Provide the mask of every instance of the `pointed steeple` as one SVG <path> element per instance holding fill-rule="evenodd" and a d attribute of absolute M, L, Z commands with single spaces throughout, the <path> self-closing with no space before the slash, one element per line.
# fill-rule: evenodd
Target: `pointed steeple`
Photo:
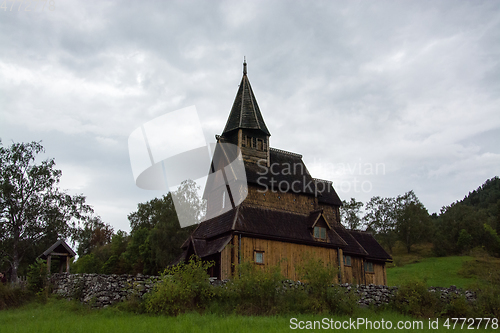
<path fill-rule="evenodd" d="M 269 136 L 271 135 L 265 124 L 261 113 L 247 76 L 247 65 L 245 60 L 243 64 L 243 76 L 226 125 L 222 134 L 223 136 L 228 133 L 238 129 L 246 129 L 262 131 L 264 135 Z"/>

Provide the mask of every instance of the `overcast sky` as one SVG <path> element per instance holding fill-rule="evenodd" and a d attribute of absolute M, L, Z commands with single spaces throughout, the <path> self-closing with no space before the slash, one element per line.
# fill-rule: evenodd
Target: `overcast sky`
<path fill-rule="evenodd" d="M 0 134 L 4 147 L 16 142 L 42 141 L 46 149 L 45 158 L 55 158 L 57 167 L 63 171 L 61 187 L 73 194 L 83 193 L 99 215 L 116 229 L 129 230 L 127 215 L 137 209 L 137 204 L 162 195 L 162 191 L 146 191 L 135 186 L 128 151 L 128 136 L 140 125 L 166 113 L 196 105 L 205 137 L 210 141 L 223 130 L 242 76 L 242 62 L 245 55 L 248 63 L 248 76 L 271 136 L 271 146 L 301 154 L 313 177 L 332 180 L 341 199 L 367 202 L 372 196 L 393 197 L 413 189 L 431 214 L 461 198 L 490 178 L 500 174 L 500 1 L 170 1 L 124 1 L 118 2 L 53 0 L 39 3 L 35 11 L 25 11 L 26 4 L 8 2 L 7 8 L 0 8 Z"/>

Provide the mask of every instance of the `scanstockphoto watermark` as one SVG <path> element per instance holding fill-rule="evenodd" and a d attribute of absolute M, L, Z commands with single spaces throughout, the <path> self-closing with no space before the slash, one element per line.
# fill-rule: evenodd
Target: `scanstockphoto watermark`
<path fill-rule="evenodd" d="M 14 11 L 23 12 L 33 12 L 54 11 L 56 8 L 56 2 L 53 0 L 3 0 L 0 6 L 0 10 L 5 12 L 10 11 L 10 12 Z"/>
<path fill-rule="evenodd" d="M 199 223 L 202 218 L 208 219 L 222 214 L 239 205 L 245 199 L 248 192 L 245 168 L 240 149 L 235 145 L 226 143 L 210 144 L 206 142 L 195 105 L 164 114 L 141 125 L 130 134 L 128 142 L 131 166 L 136 186 L 148 190 L 163 190 L 171 192 L 177 215 L 181 228 Z M 198 202 L 204 202 L 203 193 L 212 193 L 221 188 L 227 189 L 230 205 L 226 205 L 222 210 L 202 216 L 191 203 L 190 197 L 196 196 Z M 200 190 L 196 193 L 186 193 L 182 191 L 185 181 L 193 181 Z"/>
<path fill-rule="evenodd" d="M 500 327 L 498 318 L 449 318 L 443 319 L 437 318 L 425 320 L 416 320 L 396 321 L 386 320 L 382 318 L 379 320 L 373 320 L 366 318 L 360 318 L 344 320 L 338 320 L 326 317 L 321 320 L 300 320 L 296 318 L 291 318 L 289 322 L 289 328 L 293 330 L 340 330 L 344 331 L 349 330 L 410 330 L 414 331 L 426 329 L 427 330 L 436 330 L 443 329 L 450 330 L 463 329 L 471 330 L 483 328 L 496 330 Z"/>
<path fill-rule="evenodd" d="M 424 329 L 424 321 L 420 320 L 410 321 L 398 321 L 394 323 L 392 321 L 383 319 L 379 320 L 372 320 L 365 318 L 360 318 L 345 320 L 337 320 L 330 318 L 323 318 L 321 321 L 317 320 L 312 321 L 310 320 L 299 320 L 296 318 L 291 318 L 289 327 L 293 330 L 312 330 L 310 329 L 319 330 L 389 330 L 393 329 L 402 330 L 420 330 Z M 429 323 L 429 328 L 432 328 Z"/>
<path fill-rule="evenodd" d="M 350 176 L 382 176 L 386 174 L 386 167 L 385 163 L 377 162 L 362 162 L 362 161 L 351 163 L 333 163 L 329 162 L 319 159 L 314 158 L 313 163 L 309 165 L 316 172 L 314 173 L 326 174 L 329 178 L 333 178 L 337 176 L 347 175 Z"/>
<path fill-rule="evenodd" d="M 381 163 L 357 163 L 352 165 L 348 164 L 326 164 L 321 172 L 323 175 L 328 167 L 331 172 L 325 172 L 334 176 L 333 178 L 345 177 L 345 174 L 335 174 L 340 170 L 349 170 L 349 179 L 343 179 L 337 182 L 313 178 L 310 176 L 303 163 L 299 162 L 293 163 L 272 163 L 268 166 L 265 160 L 260 160 L 257 164 L 259 168 L 257 182 L 262 188 L 257 191 L 263 193 L 270 191 L 275 193 L 280 192 L 310 193 L 316 196 L 334 191 L 334 186 L 343 192 L 361 192 L 368 193 L 372 191 L 373 185 L 371 181 L 367 179 L 360 179 L 352 174 L 360 173 L 360 178 L 365 178 L 371 175 L 385 175 L 385 164 Z M 315 172 L 317 172 L 318 165 L 314 165 Z"/>

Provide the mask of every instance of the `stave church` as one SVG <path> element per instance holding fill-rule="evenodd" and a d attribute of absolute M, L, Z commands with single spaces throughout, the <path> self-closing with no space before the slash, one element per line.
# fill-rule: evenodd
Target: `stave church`
<path fill-rule="evenodd" d="M 371 233 L 346 229 L 340 222 L 340 209 L 342 202 L 330 181 L 312 177 L 299 154 L 270 147 L 270 130 L 265 123 L 247 75 L 247 65 L 244 61 L 242 78 L 223 133 L 216 136 L 218 145 L 228 144 L 237 147 L 243 162 L 246 179 L 244 186 L 237 188 L 228 185 L 228 180 L 236 177 L 227 172 L 220 186 L 206 186 L 204 196 L 207 201 L 207 218 L 201 222 L 182 246 L 183 252 L 177 262 L 185 260 L 194 254 L 203 259 L 216 262 L 209 272 L 212 277 L 220 279 L 230 279 L 237 271 L 237 266 L 245 261 L 261 267 L 279 265 L 284 276 L 295 281 L 299 279 L 297 267 L 310 258 L 320 259 L 338 270 L 337 282 L 347 283 L 387 285 L 386 263 L 392 261 L 391 256 L 380 246 Z M 212 164 L 212 171 L 218 168 L 216 160 L 231 159 L 230 154 L 222 148 L 216 148 Z M 245 199 L 237 201 L 238 196 Z"/>

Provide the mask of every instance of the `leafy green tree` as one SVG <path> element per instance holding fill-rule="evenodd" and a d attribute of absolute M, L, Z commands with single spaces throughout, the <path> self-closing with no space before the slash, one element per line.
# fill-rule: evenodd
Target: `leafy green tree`
<path fill-rule="evenodd" d="M 362 220 L 359 215 L 364 203 L 355 200 L 355 198 L 351 198 L 349 202 L 342 200 L 343 205 L 340 209 L 341 216 L 343 223 L 346 227 L 350 229 L 355 230 L 360 228 L 362 224 Z"/>
<path fill-rule="evenodd" d="M 371 230 L 375 231 L 377 239 L 392 253 L 392 249 L 397 241 L 396 226 L 397 221 L 396 210 L 396 198 L 383 198 L 376 196 L 377 197 L 372 197 L 365 207 L 365 211 L 366 213 L 364 217 L 365 222 Z"/>
<path fill-rule="evenodd" d="M 484 210 L 479 210 L 472 206 L 457 202 L 441 209 L 441 213 L 439 217 L 435 222 L 434 231 L 434 251 L 439 255 L 448 255 L 461 253 L 463 244 L 458 242 L 463 229 L 470 237 L 470 247 L 483 246 L 484 222 L 488 220 L 488 216 Z"/>
<path fill-rule="evenodd" d="M 11 270 L 11 281 L 17 281 L 18 271 L 26 255 L 33 249 L 34 245 L 50 236 L 51 242 L 55 242 L 58 238 L 70 238 L 77 227 L 77 222 L 85 220 L 87 214 L 92 212 L 91 207 L 85 204 L 85 198 L 81 195 L 71 196 L 59 190 L 58 185 L 62 172 L 56 169 L 54 160 L 50 159 L 37 163 L 37 156 L 45 150 L 38 141 L 29 143 L 14 143 L 8 148 L 0 146 L 0 255 L 9 262 Z"/>
<path fill-rule="evenodd" d="M 472 244 L 473 240 L 471 235 L 465 229 L 461 229 L 459 235 L 458 241 L 457 242 L 457 246 L 461 252 L 465 252 L 471 249 Z"/>
<path fill-rule="evenodd" d="M 187 210 L 193 214 L 193 218 L 198 219 L 203 213 L 204 205 L 196 194 L 197 189 L 194 182 L 189 180 L 182 183 L 178 191 L 153 199 L 148 202 L 138 204 L 138 210 L 128 215 L 131 228 L 130 240 L 126 251 L 123 255 L 125 259 L 131 266 L 133 271 L 137 273 L 150 274 L 155 274 L 167 267 L 182 251 L 180 247 L 189 236 L 196 226 L 195 225 L 184 228 L 180 226 L 173 200 L 173 194 L 180 201 L 186 204 L 190 205 L 191 209 Z"/>
<path fill-rule="evenodd" d="M 83 223 L 83 228 L 79 228 L 75 233 L 75 238 L 79 244 L 77 252 L 79 256 L 82 256 L 91 253 L 93 249 L 103 246 L 111 242 L 113 234 L 113 230 L 112 226 L 103 222 L 100 217 L 96 216 L 92 216 Z"/>
<path fill-rule="evenodd" d="M 419 243 L 426 239 L 431 234 L 431 224 L 429 215 L 426 208 L 424 206 L 419 200 L 413 191 L 409 191 L 403 195 L 397 197 L 395 202 L 396 228 L 395 230 L 399 240 L 405 244 L 408 253 L 410 254 L 411 246 Z"/>

